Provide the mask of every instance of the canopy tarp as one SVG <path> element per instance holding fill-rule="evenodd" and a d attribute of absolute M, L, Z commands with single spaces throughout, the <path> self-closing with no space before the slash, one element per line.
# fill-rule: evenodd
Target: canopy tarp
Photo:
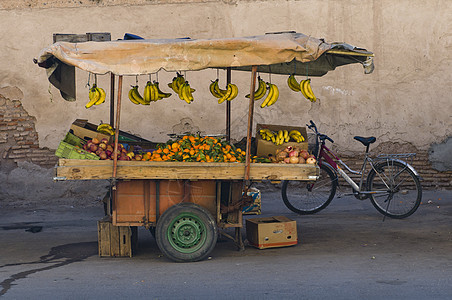
<path fill-rule="evenodd" d="M 118 75 L 142 75 L 155 73 L 161 70 L 172 71 L 193 71 L 211 68 L 229 68 L 233 70 L 251 71 L 252 66 L 257 66 L 257 72 L 279 74 L 291 74 L 307 76 L 322 76 L 339 66 L 354 63 L 362 63 L 366 74 L 373 72 L 373 53 L 361 48 L 355 47 L 345 43 L 331 43 L 296 32 L 282 32 L 249 37 L 214 39 L 192 39 L 188 38 L 174 39 L 147 39 L 73 43 L 69 42 L 57 42 L 43 49 L 35 61 L 40 66 L 46 68 L 49 80 L 55 87 L 59 89 L 63 98 L 69 101 L 75 101 L 75 67 L 96 74 L 105 74 L 109 72 Z"/>
<path fill-rule="evenodd" d="M 162 69 L 168 71 L 187 71 L 202 70 L 208 68 L 228 68 L 240 70 L 250 70 L 253 65 L 259 66 L 259 72 L 266 72 L 280 74 L 291 74 L 315 76 L 321 76 L 341 65 L 353 63 L 361 63 L 367 65 L 367 73 L 372 72 L 372 53 L 344 43 L 326 43 L 324 40 L 293 32 L 284 32 L 247 37 L 216 39 L 159 39 L 121 40 L 105 42 L 84 42 L 80 43 L 58 42 L 42 50 L 37 61 L 41 65 L 50 58 L 54 57 L 64 63 L 95 74 L 104 74 L 110 72 L 117 75 L 139 75 L 155 73 Z"/>

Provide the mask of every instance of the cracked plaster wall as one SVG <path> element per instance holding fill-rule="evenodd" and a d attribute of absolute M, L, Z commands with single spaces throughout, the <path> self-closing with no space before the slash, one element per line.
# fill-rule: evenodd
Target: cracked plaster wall
<path fill-rule="evenodd" d="M 1 31 L 0 60 L 7 63 L 0 64 L 0 87 L 16 86 L 24 93 L 22 103 L 27 112 L 35 118 L 40 147 L 56 148 L 74 119 L 85 118 L 94 123 L 108 121 L 109 109 L 107 104 L 88 110 L 84 108 L 88 92 L 85 86 L 89 75 L 77 70 L 78 101 L 71 103 L 63 101 L 56 89 L 49 87 L 44 70 L 33 64 L 32 60 L 42 48 L 52 43 L 52 33 L 111 32 L 112 39 L 122 38 L 127 31 L 147 38 L 173 38 L 189 36 L 193 38 L 213 38 L 255 35 L 275 31 L 294 30 L 333 42 L 346 42 L 373 51 L 375 55 L 375 72 L 366 76 L 359 64 L 341 67 L 323 77 L 312 79 L 312 88 L 320 100 L 313 104 L 286 88 L 286 77 L 274 75 L 270 79 L 280 87 L 280 99 L 272 108 L 262 109 L 256 106 L 255 123 L 268 123 L 286 125 L 303 125 L 311 119 L 336 141 L 335 145 L 344 153 L 352 154 L 363 150 L 362 145 L 352 139 L 353 135 L 377 136 L 377 146 L 393 142 L 412 145 L 417 151 L 427 151 L 432 145 L 452 136 L 452 50 L 452 37 L 449 26 L 452 22 L 452 2 L 445 0 L 430 2 L 420 1 L 325 1 L 169 1 L 37 1 L 31 1 L 2 1 L 0 8 Z M 225 112 L 208 93 L 208 83 L 218 75 L 214 69 L 187 73 L 187 77 L 193 87 L 197 89 L 195 103 L 187 105 L 173 97 L 146 108 L 134 106 L 126 100 L 123 105 L 121 120 L 123 129 L 154 141 L 164 141 L 181 120 L 188 117 L 200 131 L 213 134 L 224 133 Z M 243 96 L 249 92 L 249 73 L 233 72 L 232 81 L 237 84 L 241 92 L 232 105 L 232 137 L 239 140 L 245 135 L 247 102 Z M 160 72 L 158 81 L 168 83 L 175 74 Z M 110 76 L 99 76 L 99 84 L 108 91 Z M 137 80 L 129 76 L 124 83 L 124 91 Z M 141 76 L 138 80 L 140 86 L 144 86 L 148 76 Z M 220 83 L 224 84 L 226 73 L 220 70 Z"/>

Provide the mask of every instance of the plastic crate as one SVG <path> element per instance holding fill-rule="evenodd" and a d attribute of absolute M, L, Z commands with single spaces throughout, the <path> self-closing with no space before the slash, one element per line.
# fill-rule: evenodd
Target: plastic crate
<path fill-rule="evenodd" d="M 61 141 L 55 153 L 56 156 L 61 158 L 74 159 L 81 159 L 98 160 L 101 158 L 96 155 L 88 152 L 82 149 L 70 144 L 63 141 Z"/>
<path fill-rule="evenodd" d="M 74 146 L 82 147 L 88 142 L 81 138 L 80 138 L 69 132 L 68 132 L 66 136 L 63 140 L 63 142 L 67 143 Z"/>

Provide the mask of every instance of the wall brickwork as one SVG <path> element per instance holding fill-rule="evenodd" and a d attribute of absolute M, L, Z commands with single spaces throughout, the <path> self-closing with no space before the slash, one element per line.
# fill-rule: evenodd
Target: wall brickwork
<path fill-rule="evenodd" d="M 25 111 L 20 100 L 12 100 L 0 94 L 0 148 L 1 158 L 0 169 L 15 167 L 18 162 L 27 161 L 43 167 L 49 168 L 55 165 L 57 158 L 54 154 L 55 151 L 47 148 L 40 148 L 38 141 L 38 134 L 35 129 L 35 123 L 36 119 Z"/>

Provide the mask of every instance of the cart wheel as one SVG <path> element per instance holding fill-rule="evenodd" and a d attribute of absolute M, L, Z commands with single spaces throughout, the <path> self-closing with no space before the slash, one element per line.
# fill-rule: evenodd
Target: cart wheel
<path fill-rule="evenodd" d="M 183 203 L 173 206 L 166 210 L 158 220 L 156 228 L 156 241 L 159 248 L 165 256 L 172 260 L 179 262 L 189 262 L 202 260 L 212 251 L 216 244 L 218 232 L 215 220 L 206 209 L 198 205 L 191 203 Z"/>

